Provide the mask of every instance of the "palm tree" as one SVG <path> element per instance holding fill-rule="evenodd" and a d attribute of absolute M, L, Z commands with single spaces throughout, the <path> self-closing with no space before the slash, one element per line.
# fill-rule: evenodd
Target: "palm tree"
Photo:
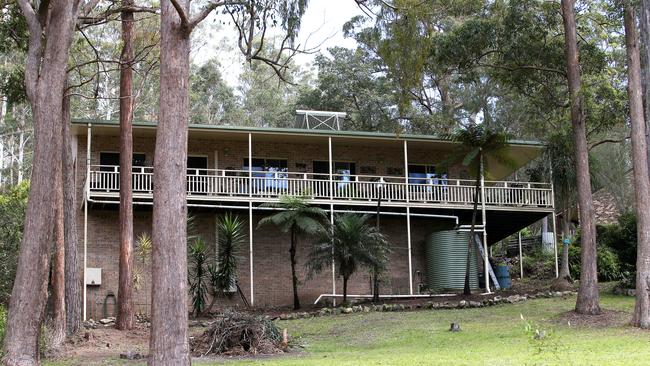
<path fill-rule="evenodd" d="M 281 209 L 281 211 L 273 215 L 264 218 L 259 222 L 258 227 L 269 224 L 275 225 L 283 232 L 289 232 L 291 238 L 290 255 L 294 304 L 294 310 L 300 309 L 300 304 L 298 294 L 298 280 L 296 272 L 296 253 L 298 240 L 301 235 L 313 235 L 318 233 L 323 230 L 322 223 L 327 221 L 327 216 L 324 210 L 318 207 L 311 206 L 307 202 L 308 196 L 290 196 L 286 195 L 280 197 L 279 203 L 267 203 L 262 206 Z"/>
<path fill-rule="evenodd" d="M 471 124 L 463 128 L 458 130 L 452 134 L 451 139 L 462 144 L 456 154 L 462 159 L 462 164 L 474 171 L 475 177 L 475 189 L 473 199 L 473 207 L 471 223 L 470 236 L 468 242 L 468 246 L 464 287 L 464 295 L 471 295 L 471 291 L 469 282 L 471 245 L 475 242 L 475 230 L 480 190 L 481 179 L 485 174 L 485 168 L 488 162 L 488 158 L 509 165 L 515 165 L 507 155 L 508 149 L 508 142 L 509 136 L 504 132 L 488 128 L 481 124 Z M 486 267 L 484 277 L 486 282 L 489 281 Z"/>
<path fill-rule="evenodd" d="M 307 265 L 309 269 L 310 276 L 320 272 L 334 261 L 338 269 L 338 273 L 343 279 L 343 303 L 347 303 L 347 286 L 349 278 L 361 266 L 371 269 L 380 269 L 385 270 L 388 260 L 389 248 L 387 239 L 376 227 L 368 223 L 370 216 L 350 213 L 335 216 L 331 230 L 321 232 L 313 248 Z"/>
<path fill-rule="evenodd" d="M 241 255 L 242 247 L 245 241 L 245 230 L 243 220 L 238 216 L 227 212 L 219 221 L 217 225 L 218 239 L 218 248 L 216 262 L 211 263 L 208 267 L 211 285 L 213 289 L 214 295 L 211 303 L 204 312 L 208 313 L 212 308 L 219 294 L 228 294 L 232 288 L 237 285 L 237 270 L 238 264 L 241 260 Z"/>

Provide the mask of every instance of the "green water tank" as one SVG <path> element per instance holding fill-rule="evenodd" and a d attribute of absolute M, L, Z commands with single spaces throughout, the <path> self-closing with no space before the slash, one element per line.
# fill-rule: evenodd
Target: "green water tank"
<path fill-rule="evenodd" d="M 427 239 L 425 248 L 426 256 L 426 274 L 427 284 L 430 290 L 463 289 L 465 277 L 469 234 L 468 232 L 459 232 L 455 230 L 433 232 Z M 478 289 L 477 260 L 476 246 L 472 245 L 470 255 L 470 285 L 471 289 Z"/>

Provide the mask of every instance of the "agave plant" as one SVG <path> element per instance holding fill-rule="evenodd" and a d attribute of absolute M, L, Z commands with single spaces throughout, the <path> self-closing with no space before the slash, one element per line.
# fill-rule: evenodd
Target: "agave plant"
<path fill-rule="evenodd" d="M 188 273 L 189 291 L 192 298 L 192 304 L 193 314 L 195 317 L 202 313 L 206 306 L 208 290 L 209 274 L 206 269 L 208 261 L 207 248 L 206 244 L 201 237 L 196 237 L 189 247 L 189 260 Z"/>
<path fill-rule="evenodd" d="M 231 291 L 237 284 L 237 272 L 238 264 L 241 260 L 241 253 L 242 247 L 245 242 L 245 232 L 244 221 L 238 216 L 228 212 L 217 223 L 218 240 L 217 245 L 218 245 L 216 262 L 211 263 L 208 267 L 210 282 L 213 292 L 213 298 L 211 304 L 207 307 L 206 312 L 210 311 L 214 304 L 218 295 L 228 295 L 232 293 Z"/>

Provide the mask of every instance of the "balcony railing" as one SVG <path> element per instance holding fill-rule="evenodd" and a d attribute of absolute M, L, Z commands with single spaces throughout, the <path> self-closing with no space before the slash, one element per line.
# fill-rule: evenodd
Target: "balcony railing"
<path fill-rule="evenodd" d="M 342 203 L 360 201 L 375 201 L 380 198 L 388 203 L 409 203 L 457 206 L 473 205 L 475 186 L 475 180 L 428 178 L 409 178 L 407 183 L 406 177 L 333 174 L 331 181 L 329 174 L 284 172 L 252 171 L 251 177 L 248 170 L 198 169 L 188 169 L 187 180 L 187 188 L 188 198 L 201 199 L 226 198 L 232 200 L 247 200 L 253 198 L 263 200 L 273 200 L 282 195 L 307 195 L 318 201 L 341 201 Z M 551 184 L 546 183 L 496 181 L 485 181 L 485 206 L 503 206 L 549 208 L 553 208 L 553 196 Z M 94 165 L 89 172 L 89 192 L 101 195 L 119 192 L 119 167 Z M 149 167 L 133 167 L 133 194 L 150 195 L 153 191 L 153 169 Z"/>

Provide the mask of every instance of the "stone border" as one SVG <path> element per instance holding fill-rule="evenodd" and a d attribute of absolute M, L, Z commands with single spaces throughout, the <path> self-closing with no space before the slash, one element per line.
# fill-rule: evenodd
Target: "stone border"
<path fill-rule="evenodd" d="M 423 304 L 408 305 L 402 304 L 362 305 L 357 305 L 343 308 L 341 307 L 330 308 L 326 307 L 317 311 L 309 312 L 283 313 L 272 320 L 287 320 L 302 319 L 316 317 L 340 315 L 356 313 L 383 312 L 408 311 L 422 309 L 454 309 L 479 308 L 503 304 L 512 304 L 530 299 L 562 297 L 576 294 L 576 291 L 548 291 L 532 294 L 514 295 L 503 297 L 498 295 L 491 298 L 480 301 L 471 301 L 467 300 L 438 302 L 434 301 L 428 301 Z"/>
<path fill-rule="evenodd" d="M 614 287 L 612 291 L 612 293 L 616 295 L 620 295 L 634 297 L 636 296 L 636 289 L 627 289 L 618 287 Z"/>

